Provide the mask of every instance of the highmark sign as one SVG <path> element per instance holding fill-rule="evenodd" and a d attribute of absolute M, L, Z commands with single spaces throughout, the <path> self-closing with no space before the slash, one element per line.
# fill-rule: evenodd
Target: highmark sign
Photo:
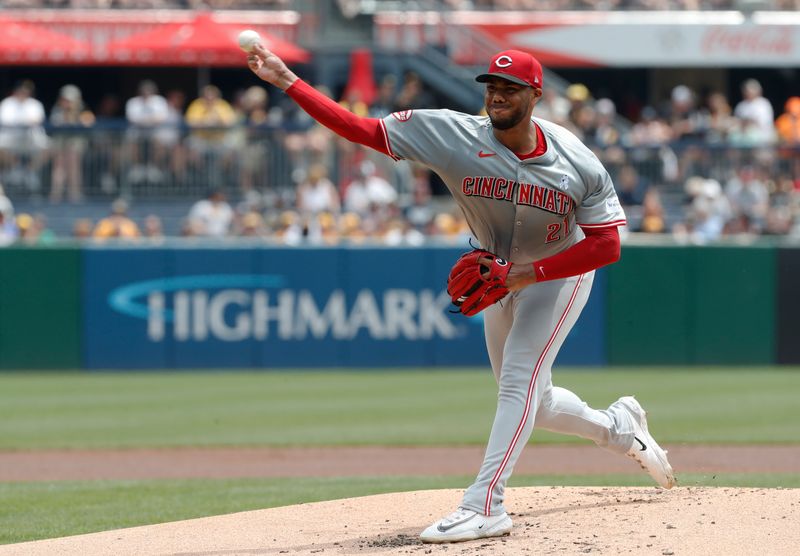
<path fill-rule="evenodd" d="M 321 301 L 310 290 L 289 288 L 284 277 L 276 275 L 228 275 L 220 274 L 167 277 L 121 285 L 108 295 L 108 304 L 113 310 L 124 315 L 143 320 L 149 340 L 162 343 L 167 337 L 180 342 L 203 342 L 211 339 L 227 342 L 268 339 L 295 340 L 315 339 L 352 340 L 364 331 L 370 339 L 383 340 L 404 339 L 408 340 L 453 339 L 459 337 L 459 330 L 448 317 L 449 299 L 445 291 L 398 289 L 388 289 L 378 294 L 370 289 L 360 289 L 350 299 L 342 289 L 333 289 Z"/>
<path fill-rule="evenodd" d="M 458 247 L 388 248 L 124 248 L 86 248 L 82 255 L 83 359 L 88 369 L 305 368 L 476 366 L 488 367 L 482 315 L 470 318 L 454 313 L 444 286 L 447 274 L 463 249 Z M 558 357 L 561 364 L 601 364 L 605 358 L 604 289 L 596 277 L 593 295 Z"/>
<path fill-rule="evenodd" d="M 94 248 L 83 254 L 84 356 L 88 369 L 364 367 L 452 365 L 484 365 L 486 358 L 481 321 L 449 313 L 450 301 L 444 289 L 444 278 L 461 249 L 374 249 L 316 248 L 308 249 L 248 248 L 114 249 Z"/>

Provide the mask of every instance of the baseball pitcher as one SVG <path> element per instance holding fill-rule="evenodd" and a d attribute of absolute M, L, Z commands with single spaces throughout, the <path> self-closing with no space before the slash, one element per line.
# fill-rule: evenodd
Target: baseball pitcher
<path fill-rule="evenodd" d="M 431 525 L 420 534 L 422 542 L 439 543 L 508 535 L 513 524 L 504 507 L 504 488 L 534 427 L 590 439 L 603 448 L 631 457 L 643 467 L 662 488 L 671 488 L 676 482 L 665 452 L 649 433 L 644 409 L 632 396 L 624 396 L 604 410 L 593 409 L 572 392 L 552 385 L 551 366 L 562 344 L 588 299 L 595 269 L 617 261 L 621 252 L 618 229 L 626 220 L 608 173 L 591 151 L 566 129 L 531 115 L 542 94 L 542 67 L 532 55 L 512 49 L 494 55 L 486 72 L 475 79 L 485 85 L 486 118 L 445 110 L 406 110 L 381 119 L 357 117 L 298 78 L 279 58 L 258 44 L 248 58 L 249 68 L 260 78 L 282 89 L 316 120 L 351 141 L 370 147 L 396 160 L 407 159 L 427 165 L 440 176 L 463 211 L 480 248 L 462 256 L 451 270 L 447 286 L 455 306 L 468 317 L 484 310 L 485 334 L 490 362 L 499 387 L 497 409 L 482 466 L 474 483 L 467 489 L 456 511 Z"/>

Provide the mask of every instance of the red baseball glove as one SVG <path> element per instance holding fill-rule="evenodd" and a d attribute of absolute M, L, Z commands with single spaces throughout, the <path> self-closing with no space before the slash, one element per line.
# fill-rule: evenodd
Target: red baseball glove
<path fill-rule="evenodd" d="M 510 292 L 504 283 L 513 264 L 488 251 L 481 249 L 476 249 L 461 256 L 456 262 L 451 270 L 447 284 L 447 290 L 453 303 L 461 313 L 467 316 L 472 316 L 476 314 L 505 297 Z"/>

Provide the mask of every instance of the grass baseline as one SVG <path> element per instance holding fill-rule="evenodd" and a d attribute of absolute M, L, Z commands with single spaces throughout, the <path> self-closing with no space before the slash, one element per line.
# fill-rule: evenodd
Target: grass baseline
<path fill-rule="evenodd" d="M 255 372 L 106 373 L 0 373 L 0 450 L 167 447 L 186 446 L 288 446 L 485 444 L 494 414 L 497 388 L 489 369 L 471 370 L 418 369 L 414 370 Z M 651 425 L 662 443 L 800 443 L 800 409 L 795 394 L 800 388 L 800 368 L 689 368 L 554 370 L 554 383 L 571 389 L 595 407 L 605 407 L 620 396 L 635 394 L 650 414 Z M 568 437 L 536 432 L 537 443 L 579 442 Z"/>

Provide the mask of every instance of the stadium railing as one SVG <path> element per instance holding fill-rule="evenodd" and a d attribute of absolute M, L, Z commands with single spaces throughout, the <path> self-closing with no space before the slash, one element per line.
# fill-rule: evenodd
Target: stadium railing
<path fill-rule="evenodd" d="M 30 130 L 5 127 L 0 131 L 0 180 L 9 196 L 16 199 L 47 197 L 62 180 L 65 196 L 69 193 L 70 164 L 77 165 L 80 193 L 87 199 L 103 200 L 120 196 L 158 200 L 197 198 L 206 194 L 209 189 L 222 189 L 234 195 L 250 190 L 282 190 L 296 186 L 312 163 L 324 163 L 333 182 L 346 183 L 353 178 L 361 155 L 351 145 L 331 140 L 308 147 L 308 130 L 301 128 L 234 127 L 222 129 L 213 128 L 163 127 L 150 129 L 134 128 L 118 123 L 87 128 L 45 127 L 34 140 Z M 613 145 L 589 144 L 616 179 L 624 166 L 633 166 L 643 185 L 657 186 L 664 192 L 682 194 L 685 181 L 694 176 L 717 180 L 723 185 L 743 166 L 754 166 L 771 179 L 800 179 L 800 146 L 760 145 L 737 145 L 720 142 L 686 141 L 660 145 L 629 146 L 624 143 Z"/>

